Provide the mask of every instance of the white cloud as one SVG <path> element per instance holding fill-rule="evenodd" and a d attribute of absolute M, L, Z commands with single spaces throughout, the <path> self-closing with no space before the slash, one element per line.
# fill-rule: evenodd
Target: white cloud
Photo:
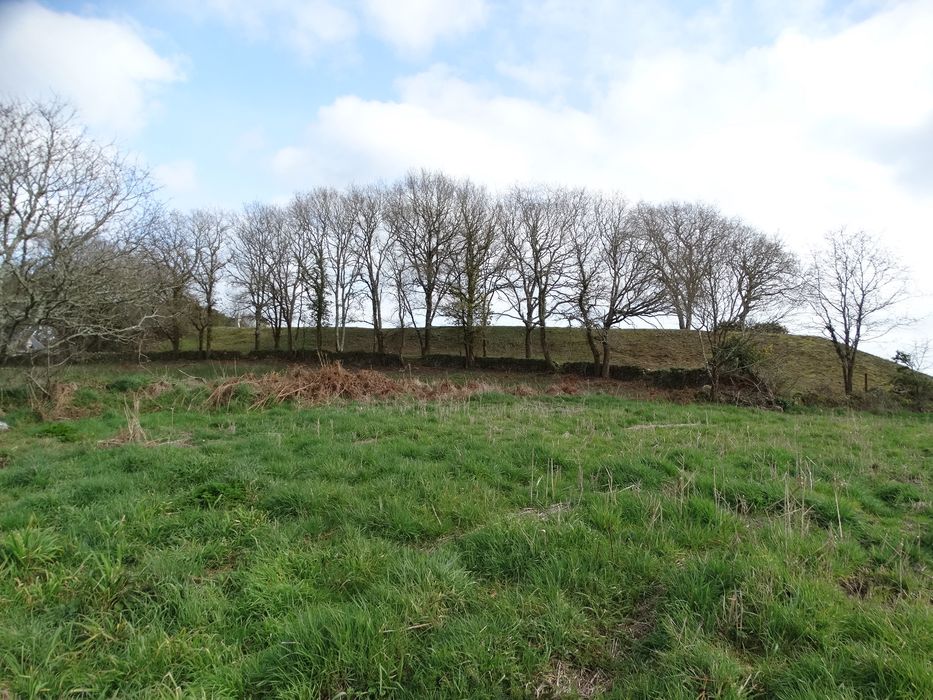
<path fill-rule="evenodd" d="M 305 59 L 315 58 L 324 47 L 350 40 L 356 36 L 358 28 L 353 14 L 334 2 L 326 0 L 230 0 L 207 0 L 201 3 L 180 3 L 181 7 L 190 14 L 202 20 L 209 17 L 217 17 L 226 24 L 244 33 L 252 40 L 269 40 L 282 42 Z"/>
<path fill-rule="evenodd" d="M 164 194 L 170 197 L 189 194 L 197 190 L 198 184 L 196 164 L 190 160 L 178 160 L 157 165 L 152 169 L 152 174 L 157 183 L 164 188 Z"/>
<path fill-rule="evenodd" d="M 116 21 L 84 17 L 50 10 L 31 2 L 0 5 L 0 90 L 10 95 L 44 98 L 54 94 L 72 101 L 86 122 L 121 132 L 129 132 L 139 128 L 146 121 L 154 87 L 183 79 L 182 73 L 175 62 L 161 56 L 153 50 L 132 26 Z"/>
<path fill-rule="evenodd" d="M 705 198 L 769 231 L 780 231 L 801 254 L 826 230 L 844 224 L 877 232 L 902 258 L 917 261 L 933 258 L 933 191 L 904 186 L 912 176 L 930 182 L 926 168 L 916 166 L 933 156 L 933 54 L 927 46 L 933 33 L 933 5 L 903 2 L 831 31 L 783 30 L 769 44 L 725 55 L 701 47 L 657 50 L 601 60 L 616 66 L 602 77 L 588 104 L 512 97 L 481 83 L 463 80 L 446 68 L 438 66 L 398 82 L 396 100 L 369 100 L 348 94 L 319 109 L 302 140 L 280 150 L 272 165 L 284 182 L 305 187 L 310 181 L 335 183 L 395 177 L 409 167 L 436 167 L 495 185 L 506 185 L 517 180 L 545 180 L 624 190 L 634 199 Z M 909 153 L 909 144 L 926 145 L 926 155 Z M 931 294 L 917 272 L 918 294 Z M 915 302 L 915 313 L 925 313 L 923 300 Z"/>
<path fill-rule="evenodd" d="M 365 0 L 365 11 L 375 33 L 404 54 L 416 56 L 427 52 L 439 41 L 455 38 L 466 34 L 483 25 L 489 14 L 489 9 L 485 0 Z"/>
<path fill-rule="evenodd" d="M 417 57 L 430 51 L 437 42 L 460 37 L 482 26 L 489 15 L 487 0 L 358 0 L 349 4 L 331 0 L 206 0 L 198 4 L 175 0 L 175 4 L 187 14 L 201 20 L 215 18 L 240 31 L 253 40 L 282 42 L 306 59 L 317 57 L 323 49 L 346 43 L 358 36 L 360 23 L 364 22 L 369 31 L 406 56 Z"/>
<path fill-rule="evenodd" d="M 554 174 L 553 163 L 564 159 L 571 164 L 580 161 L 585 148 L 595 157 L 593 135 L 597 127 L 592 117 L 573 109 L 553 110 L 525 100 L 497 96 L 451 76 L 445 68 L 437 67 L 427 72 L 399 82 L 400 100 L 395 102 L 366 101 L 354 96 L 342 97 L 319 111 L 317 120 L 309 127 L 306 143 L 284 147 L 274 156 L 273 167 L 281 176 L 293 181 L 339 182 L 397 176 L 410 166 L 440 168 L 457 175 L 467 175 L 502 186 L 517 180 Z"/>

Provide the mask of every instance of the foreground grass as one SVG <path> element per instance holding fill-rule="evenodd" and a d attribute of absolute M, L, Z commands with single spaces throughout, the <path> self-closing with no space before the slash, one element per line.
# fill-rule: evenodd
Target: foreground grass
<path fill-rule="evenodd" d="M 214 413 L 198 410 L 204 391 L 178 388 L 145 403 L 142 421 L 151 443 L 101 446 L 124 426 L 117 385 L 84 390 L 95 416 L 61 423 L 35 423 L 23 411 L 10 413 L 13 430 L 0 436 L 0 696 L 335 696 L 482 697 L 523 696 L 933 697 L 933 508 L 933 421 L 928 417 L 855 414 L 776 414 L 718 407 L 629 401 L 605 395 L 521 398 L 493 393 L 462 402 L 353 404 L 248 411 L 245 404 Z"/>

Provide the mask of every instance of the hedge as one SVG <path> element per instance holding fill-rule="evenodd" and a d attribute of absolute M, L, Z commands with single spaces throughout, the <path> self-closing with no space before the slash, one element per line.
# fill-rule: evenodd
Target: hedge
<path fill-rule="evenodd" d="M 84 356 L 80 362 L 87 364 L 118 362 L 136 362 L 140 359 L 159 362 L 185 361 L 189 362 L 204 361 L 266 360 L 308 363 L 314 364 L 339 361 L 347 366 L 361 368 L 402 368 L 408 365 L 434 368 L 465 369 L 464 359 L 461 355 L 436 354 L 415 358 L 403 358 L 398 355 L 358 351 L 340 353 L 327 350 L 302 349 L 298 350 L 267 350 L 244 352 L 233 350 L 212 350 L 208 358 L 204 352 L 194 350 L 149 352 L 140 356 L 134 353 L 96 353 Z M 650 370 L 630 365 L 610 365 L 609 378 L 621 381 L 643 380 L 661 388 L 676 389 L 701 387 L 709 382 L 707 371 L 701 368 L 677 368 Z M 523 373 L 551 373 L 545 360 L 508 357 L 475 357 L 475 369 Z M 558 366 L 556 372 L 561 374 L 594 377 L 598 375 L 592 362 L 567 362 Z M 27 356 L 7 359 L 7 365 L 22 366 L 30 364 Z"/>

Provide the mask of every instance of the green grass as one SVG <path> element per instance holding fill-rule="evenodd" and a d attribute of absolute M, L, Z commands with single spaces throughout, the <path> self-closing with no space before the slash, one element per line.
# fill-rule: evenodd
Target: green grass
<path fill-rule="evenodd" d="M 531 696 L 916 698 L 933 696 L 933 484 L 933 419 L 922 415 L 881 416 L 848 412 L 769 413 L 718 406 L 640 402 L 599 394 L 523 398 L 493 393 L 458 402 L 390 402 L 247 410 L 245 403 L 219 412 L 199 408 L 207 390 L 191 379 L 144 403 L 141 421 L 151 443 L 101 446 L 124 427 L 123 398 L 142 382 L 101 367 L 82 389 L 88 417 L 42 424 L 8 403 L 11 431 L 0 435 L 0 697 L 362 697 L 526 697 Z"/>
<path fill-rule="evenodd" d="M 784 392 L 841 398 L 842 392 L 841 370 L 831 344 L 824 338 L 779 334 L 764 335 L 763 344 L 781 378 Z M 620 329 L 611 332 L 612 364 L 639 366 L 646 369 L 702 367 L 705 361 L 696 331 L 654 329 Z M 590 361 L 592 357 L 582 331 L 575 328 L 552 328 L 549 332 L 555 358 L 558 362 Z M 524 331 L 517 327 L 494 326 L 488 329 L 487 354 L 491 357 L 524 357 Z M 866 371 L 870 388 L 889 387 L 897 369 L 893 362 L 865 353 L 860 353 L 856 368 L 857 389 L 861 391 Z M 215 329 L 215 348 L 247 352 L 253 349 L 253 329 L 224 327 Z M 457 328 L 442 327 L 434 329 L 432 353 L 462 355 L 461 336 Z M 347 351 L 373 351 L 372 330 L 364 328 L 348 328 L 346 347 Z M 420 353 L 415 331 L 408 329 L 405 335 L 404 356 L 415 357 Z M 315 348 L 314 329 L 299 329 L 296 348 Z M 398 352 L 402 335 L 396 328 L 387 331 L 386 348 L 388 352 Z M 261 349 L 272 349 L 272 338 L 268 329 L 262 329 Z M 333 329 L 324 329 L 325 348 L 333 348 Z M 197 350 L 196 338 L 185 338 L 181 349 Z M 533 338 L 532 353 L 534 357 L 541 357 L 537 336 Z M 168 350 L 167 344 L 157 344 L 154 349 Z"/>

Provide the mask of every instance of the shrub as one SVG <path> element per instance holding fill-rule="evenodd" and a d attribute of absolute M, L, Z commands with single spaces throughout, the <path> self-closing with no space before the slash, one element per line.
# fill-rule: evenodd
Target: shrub
<path fill-rule="evenodd" d="M 120 392 L 137 391 L 145 387 L 151 382 L 151 378 L 145 375 L 137 375 L 129 374 L 120 377 L 107 384 L 107 389 L 111 391 Z"/>
<path fill-rule="evenodd" d="M 754 323 L 749 326 L 749 330 L 759 333 L 784 334 L 788 334 L 788 328 L 780 323 L 772 321 Z"/>
<path fill-rule="evenodd" d="M 756 333 L 786 334 L 789 332 L 786 326 L 776 321 L 748 322 L 743 322 L 735 321 L 733 322 L 726 322 L 720 325 L 721 330 L 726 331 L 746 331 Z"/>
<path fill-rule="evenodd" d="M 899 365 L 893 381 L 893 391 L 901 400 L 907 406 L 913 410 L 924 412 L 933 410 L 933 380 L 929 376 L 905 366 Z"/>
<path fill-rule="evenodd" d="M 74 425 L 67 423 L 49 423 L 43 425 L 36 430 L 34 434 L 41 437 L 53 438 L 67 443 L 80 441 L 81 437 L 77 429 Z"/>

